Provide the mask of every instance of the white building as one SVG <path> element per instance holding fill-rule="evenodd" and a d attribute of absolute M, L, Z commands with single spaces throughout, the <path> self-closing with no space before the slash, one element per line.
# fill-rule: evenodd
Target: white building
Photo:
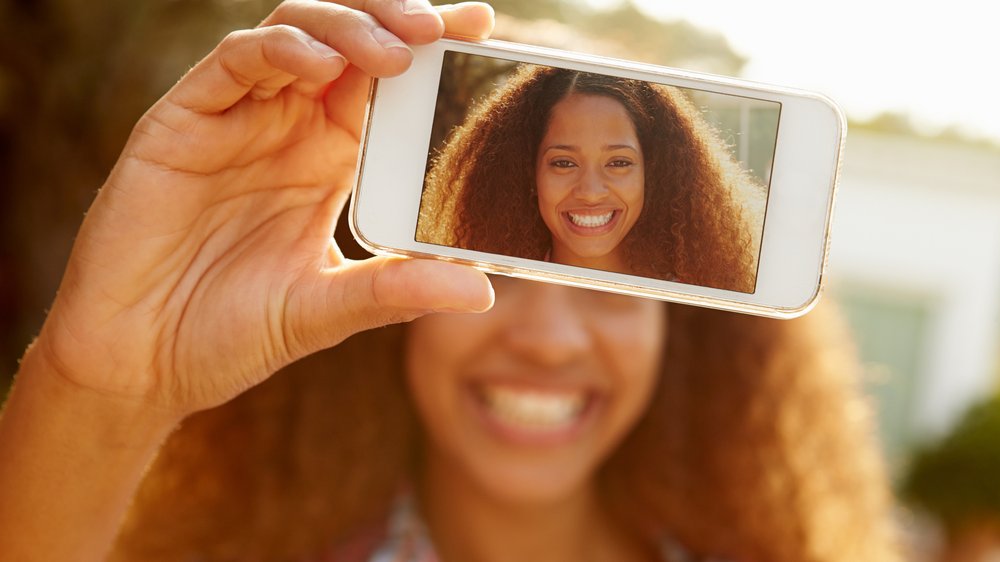
<path fill-rule="evenodd" d="M 874 395 L 878 396 L 882 434 L 891 460 L 898 463 L 908 446 L 936 436 L 951 426 L 970 403 L 993 389 L 996 382 L 1000 318 L 1000 149 L 858 130 L 849 134 L 834 224 L 830 264 L 830 293 L 842 303 L 855 329 Z"/>

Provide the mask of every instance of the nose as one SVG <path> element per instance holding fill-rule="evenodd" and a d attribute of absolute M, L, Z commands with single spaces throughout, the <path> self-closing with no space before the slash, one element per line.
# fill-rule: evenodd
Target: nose
<path fill-rule="evenodd" d="M 541 367 L 557 367 L 570 365 L 592 349 L 592 334 L 581 312 L 572 301 L 572 288 L 543 283 L 531 282 L 522 287 L 521 294 L 505 334 L 505 342 L 513 352 L 525 360 Z"/>
<path fill-rule="evenodd" d="M 587 167 L 582 172 L 574 191 L 577 198 L 588 203 L 597 203 L 607 196 L 608 189 L 604 181 L 603 170 L 592 167 Z"/>

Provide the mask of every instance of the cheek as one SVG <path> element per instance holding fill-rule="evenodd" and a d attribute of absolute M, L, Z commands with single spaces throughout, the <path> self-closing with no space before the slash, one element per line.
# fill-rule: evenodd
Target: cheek
<path fill-rule="evenodd" d="M 431 405 L 444 401 L 447 394 L 447 365 L 449 361 L 447 350 L 435 345 L 441 339 L 434 335 L 433 325 L 429 326 L 425 323 L 415 322 L 408 327 L 405 349 L 405 362 L 406 380 L 415 406 L 420 418 L 424 421 L 424 425 L 434 425 L 428 423 L 427 417 L 436 410 Z"/>
<path fill-rule="evenodd" d="M 647 395 L 650 388 L 655 385 L 659 370 L 663 340 L 646 336 L 637 340 L 633 339 L 626 342 L 619 342 L 619 351 L 616 360 L 624 393 L 636 398 L 641 402 L 643 397 Z"/>
<path fill-rule="evenodd" d="M 447 418 L 453 414 L 450 404 L 454 403 L 458 391 L 460 367 L 464 358 L 470 353 L 468 347 L 476 341 L 476 329 L 458 316 L 444 315 L 430 315 L 413 322 L 408 326 L 405 348 L 406 379 L 417 410 L 425 425 L 433 428 L 447 423 Z"/>
<path fill-rule="evenodd" d="M 666 339 L 665 314 L 660 303 L 649 303 L 662 310 L 649 311 L 646 318 L 616 326 L 606 326 L 607 356 L 615 375 L 616 397 L 621 408 L 617 416 L 629 428 L 641 416 L 649 402 L 658 380 Z M 646 329 L 638 330 L 638 326 L 645 326 Z"/>
<path fill-rule="evenodd" d="M 621 191 L 622 197 L 630 208 L 637 212 L 642 210 L 644 203 L 645 192 L 644 185 L 644 171 L 640 168 L 623 180 L 621 187 Z"/>
<path fill-rule="evenodd" d="M 463 425 L 462 402 L 467 367 L 486 351 L 496 338 L 497 325 L 503 322 L 496 307 L 492 311 L 482 314 L 434 314 L 423 317 L 408 324 L 404 349 L 407 384 L 420 420 L 435 445 L 447 447 L 459 441 L 460 429 Z"/>
<path fill-rule="evenodd" d="M 540 166 L 536 171 L 536 184 L 540 207 L 545 204 L 551 208 L 564 199 L 571 193 L 576 174 L 565 171 L 555 171 L 545 166 Z"/>
<path fill-rule="evenodd" d="M 560 188 L 558 178 L 549 177 L 543 178 L 540 177 L 537 183 L 537 201 L 539 212 L 545 222 L 551 230 L 557 223 L 558 213 L 558 205 L 564 197 L 564 190 Z"/>

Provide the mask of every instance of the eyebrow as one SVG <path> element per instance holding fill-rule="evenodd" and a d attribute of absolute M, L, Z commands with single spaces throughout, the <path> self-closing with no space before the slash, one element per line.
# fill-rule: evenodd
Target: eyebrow
<path fill-rule="evenodd" d="M 601 150 L 607 151 L 623 149 L 629 149 L 638 152 L 637 148 L 630 144 L 613 144 L 611 145 L 604 145 Z M 573 145 L 558 144 L 546 147 L 546 151 L 555 149 L 559 150 L 576 151 L 576 152 L 580 151 L 580 147 Z"/>

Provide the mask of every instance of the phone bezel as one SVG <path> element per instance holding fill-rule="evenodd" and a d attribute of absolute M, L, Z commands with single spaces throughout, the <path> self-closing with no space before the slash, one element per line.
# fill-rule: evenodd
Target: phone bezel
<path fill-rule="evenodd" d="M 350 228 L 360 244 L 373 253 L 435 258 L 465 263 L 488 272 L 771 317 L 788 318 L 804 314 L 816 303 L 822 290 L 829 246 L 829 231 L 846 130 L 845 116 L 833 102 L 821 94 L 657 66 L 492 40 L 476 41 L 444 39 L 429 45 L 415 47 L 412 67 L 396 78 L 373 80 L 366 113 L 357 176 L 349 216 Z M 443 57 L 450 50 L 650 81 L 681 87 L 773 101 L 782 104 L 760 253 L 756 290 L 750 294 L 430 244 L 415 241 L 416 224 Z M 372 164 L 393 161 L 391 166 Z"/>

